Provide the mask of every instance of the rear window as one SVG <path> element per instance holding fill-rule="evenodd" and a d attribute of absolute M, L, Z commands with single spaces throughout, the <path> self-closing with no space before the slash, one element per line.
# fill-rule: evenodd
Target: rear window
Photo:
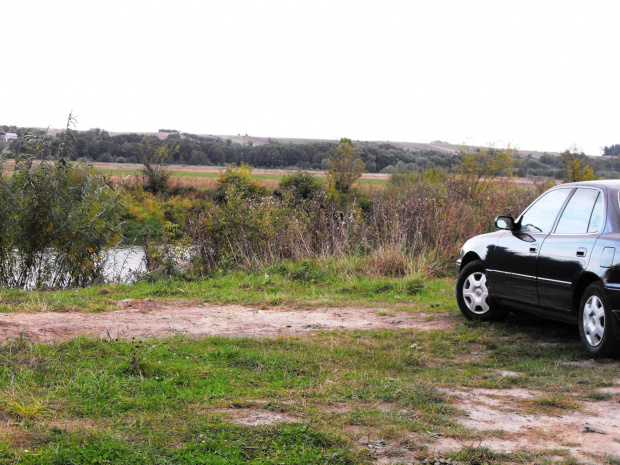
<path fill-rule="evenodd" d="M 600 219 L 602 216 L 598 218 L 598 224 L 591 225 L 595 229 L 591 231 L 589 227 L 597 199 L 600 195 L 599 191 L 595 189 L 578 188 L 574 193 L 568 202 L 561 216 L 557 226 L 555 232 L 559 234 L 584 234 L 589 232 L 597 232 L 600 225 Z M 602 211 L 602 200 L 599 208 Z M 597 215 L 595 215 L 595 223 L 597 222 Z"/>

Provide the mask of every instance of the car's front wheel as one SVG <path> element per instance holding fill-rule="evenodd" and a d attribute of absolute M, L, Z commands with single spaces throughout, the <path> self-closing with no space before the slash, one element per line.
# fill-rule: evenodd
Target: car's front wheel
<path fill-rule="evenodd" d="M 617 357 L 620 353 L 620 341 L 615 337 L 610 306 L 607 301 L 602 283 L 596 282 L 587 287 L 581 299 L 579 315 L 579 325 L 581 340 L 583 345 L 588 353 L 594 358 Z"/>
<path fill-rule="evenodd" d="M 456 287 L 457 301 L 461 312 L 468 320 L 485 321 L 495 321 L 502 320 L 508 315 L 509 311 L 494 302 L 488 288 L 486 270 L 482 261 L 476 260 L 466 265 L 460 272 Z"/>

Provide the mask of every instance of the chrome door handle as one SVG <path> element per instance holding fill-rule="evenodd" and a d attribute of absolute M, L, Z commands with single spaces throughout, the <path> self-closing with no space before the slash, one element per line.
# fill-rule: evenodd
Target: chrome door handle
<path fill-rule="evenodd" d="M 578 248 L 576 254 L 577 257 L 585 257 L 586 253 L 587 253 L 587 249 L 582 247 L 580 248 Z"/>

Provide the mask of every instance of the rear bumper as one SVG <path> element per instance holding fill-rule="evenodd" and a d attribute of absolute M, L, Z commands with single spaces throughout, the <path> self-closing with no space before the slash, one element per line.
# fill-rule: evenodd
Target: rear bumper
<path fill-rule="evenodd" d="M 455 269 L 455 274 L 457 279 L 460 273 L 461 264 L 461 260 L 459 258 L 456 262 Z"/>

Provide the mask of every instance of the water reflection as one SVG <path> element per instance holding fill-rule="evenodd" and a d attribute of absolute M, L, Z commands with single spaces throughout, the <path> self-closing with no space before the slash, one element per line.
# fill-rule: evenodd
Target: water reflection
<path fill-rule="evenodd" d="M 126 246 L 124 247 L 119 247 L 109 250 L 104 256 L 104 269 L 103 273 L 105 282 L 110 283 L 131 283 L 135 281 L 138 276 L 146 271 L 145 253 L 143 247 L 133 246 Z"/>

